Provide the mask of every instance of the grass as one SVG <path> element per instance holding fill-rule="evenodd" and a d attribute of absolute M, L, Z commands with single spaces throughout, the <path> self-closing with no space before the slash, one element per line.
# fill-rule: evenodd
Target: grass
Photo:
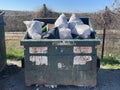
<path fill-rule="evenodd" d="M 24 50 L 23 46 L 20 46 L 20 41 L 18 40 L 6 40 L 6 49 L 7 59 L 13 60 L 17 60 L 17 61 L 22 59 L 24 56 L 24 51 L 22 50 Z M 114 57 L 110 56 L 106 56 L 106 58 L 105 56 L 103 60 L 101 60 L 101 68 L 112 69 L 120 69 L 120 60 L 119 60 Z"/>
<path fill-rule="evenodd" d="M 118 60 L 114 57 L 107 56 L 109 57 L 104 57 L 101 61 L 101 66 L 102 68 L 111 69 L 120 69 L 120 60 Z"/>
<path fill-rule="evenodd" d="M 6 53 L 7 59 L 16 60 L 21 60 L 24 56 L 24 51 L 22 50 L 24 50 L 22 46 L 20 46 L 20 41 L 18 40 L 6 40 Z"/>

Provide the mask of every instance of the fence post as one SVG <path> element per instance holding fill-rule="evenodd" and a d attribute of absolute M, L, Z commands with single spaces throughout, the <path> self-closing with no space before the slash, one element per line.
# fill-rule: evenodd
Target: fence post
<path fill-rule="evenodd" d="M 101 59 L 103 59 L 104 55 L 104 51 L 105 43 L 106 29 L 109 28 L 109 25 L 111 22 L 110 10 L 109 9 L 106 5 L 105 9 L 105 13 L 103 15 L 104 28 L 103 29 L 103 37 L 102 46 L 102 50 Z"/>
<path fill-rule="evenodd" d="M 104 22 L 103 36 L 102 45 L 102 50 L 101 59 L 103 59 L 104 53 L 105 41 L 106 30 L 106 26 Z"/>

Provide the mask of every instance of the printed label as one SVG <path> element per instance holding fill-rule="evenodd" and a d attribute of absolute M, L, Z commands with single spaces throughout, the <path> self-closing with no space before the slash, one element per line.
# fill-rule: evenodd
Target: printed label
<path fill-rule="evenodd" d="M 73 51 L 75 53 L 92 53 L 92 47 L 88 46 L 74 46 Z"/>
<path fill-rule="evenodd" d="M 30 47 L 29 49 L 30 53 L 47 53 L 48 47 Z"/>
<path fill-rule="evenodd" d="M 92 57 L 90 56 L 75 56 L 73 61 L 73 65 L 83 65 L 92 60 Z"/>
<path fill-rule="evenodd" d="M 35 62 L 35 65 L 48 65 L 48 60 L 47 56 L 30 56 L 30 60 L 31 62 Z"/>

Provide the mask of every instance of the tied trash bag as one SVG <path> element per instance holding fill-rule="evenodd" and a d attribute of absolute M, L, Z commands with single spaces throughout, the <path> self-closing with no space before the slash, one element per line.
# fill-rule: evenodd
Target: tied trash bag
<path fill-rule="evenodd" d="M 72 39 L 71 30 L 68 28 L 66 28 L 62 27 L 64 28 L 59 28 L 59 33 L 60 39 Z"/>
<path fill-rule="evenodd" d="M 30 38 L 35 39 L 41 39 L 42 27 L 44 24 L 44 22 L 36 21 L 24 21 L 25 26 L 26 24 L 28 34 Z"/>
<path fill-rule="evenodd" d="M 57 29 L 59 28 L 57 27 L 53 29 L 48 31 L 47 32 L 42 34 L 42 39 L 72 39 L 71 32 L 71 30 L 67 28 L 61 28 Z"/>
<path fill-rule="evenodd" d="M 63 14 L 61 14 L 55 22 L 55 27 L 58 27 L 59 33 L 59 38 L 62 39 L 72 39 L 71 31 L 68 27 L 67 19 L 65 15 Z"/>
<path fill-rule="evenodd" d="M 61 14 L 57 19 L 55 22 L 55 27 L 61 28 L 66 27 L 64 28 L 68 28 L 68 25 L 66 16 L 63 14 Z"/>
<path fill-rule="evenodd" d="M 69 29 L 70 27 L 73 38 L 80 39 L 82 39 L 91 38 L 91 34 L 93 38 L 94 37 L 92 31 L 94 30 L 88 25 L 84 24 L 80 18 L 79 18 L 74 14 L 73 13 L 69 20 L 68 25 L 69 23 Z"/>
<path fill-rule="evenodd" d="M 75 30 L 76 28 L 77 34 L 78 34 L 80 38 L 86 39 L 87 38 L 91 38 L 91 34 L 93 30 L 93 29 L 88 26 L 89 25 L 82 24 L 84 25 L 75 25 Z"/>
<path fill-rule="evenodd" d="M 78 34 L 75 28 L 75 25 L 80 25 L 84 24 L 80 18 L 79 18 L 74 14 L 72 14 L 69 20 L 68 25 L 68 26 L 71 30 L 72 34 L 76 34 L 77 35 Z"/>

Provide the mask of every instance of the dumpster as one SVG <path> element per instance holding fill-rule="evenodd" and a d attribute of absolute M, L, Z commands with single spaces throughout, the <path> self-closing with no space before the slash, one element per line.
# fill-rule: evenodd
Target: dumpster
<path fill-rule="evenodd" d="M 100 42 L 96 34 L 94 39 L 40 39 L 36 40 L 30 39 L 28 36 L 28 34 L 27 31 L 24 37 L 21 41 L 21 45 L 25 46 L 24 47 L 24 54 L 25 62 L 24 60 L 25 66 L 25 82 L 27 86 L 29 86 L 33 84 L 50 85 L 65 85 L 84 86 L 88 86 L 92 87 L 96 86 L 97 82 L 97 50 L 96 46 L 101 43 Z M 39 20 L 45 22 L 46 24 L 49 23 L 54 23 L 56 19 L 36 19 L 34 20 Z M 81 18 L 82 21 L 86 24 L 91 25 L 90 20 L 89 18 Z"/>
<path fill-rule="evenodd" d="M 2 71 L 2 70 L 6 64 L 6 54 L 5 41 L 5 34 L 4 31 L 5 33 L 4 28 L 4 19 L 3 18 L 4 12 L 0 12 L 0 71 Z"/>

